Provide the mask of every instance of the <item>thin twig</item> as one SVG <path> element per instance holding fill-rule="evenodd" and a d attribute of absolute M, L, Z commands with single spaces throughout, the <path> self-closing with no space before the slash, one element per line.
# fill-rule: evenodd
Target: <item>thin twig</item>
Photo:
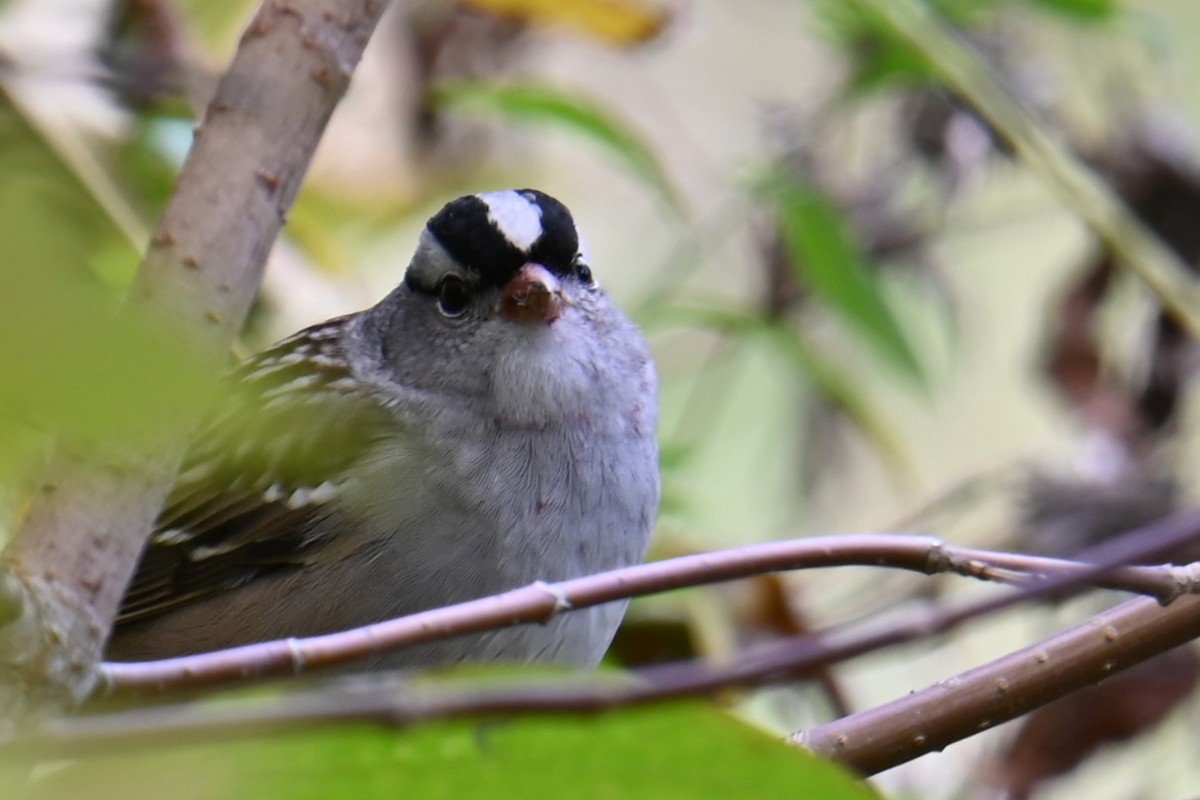
<path fill-rule="evenodd" d="M 730 664 L 682 663 L 652 667 L 634 673 L 629 683 L 564 683 L 530 687 L 527 683 L 480 690 L 417 695 L 381 691 L 383 677 L 357 686 L 376 686 L 375 697 L 351 702 L 338 687 L 289 694 L 250 706 L 196 708 L 189 704 L 47 722 L 19 744 L 25 752 L 69 754 L 230 738 L 236 735 L 258 735 L 303 724 L 326 724 L 354 719 L 401 727 L 425 720 L 521 713 L 589 713 L 692 696 L 711 696 L 726 690 L 792 680 L 798 674 L 892 644 L 946 632 L 975 617 L 1035 598 L 1080 588 L 1082 582 L 1110 572 L 1121 561 L 1151 558 L 1200 536 L 1200 511 L 1191 511 L 1141 527 L 1086 554 L 1089 565 L 1064 570 L 1036 586 L 867 633 L 826 632 L 747 651 Z M 963 677 L 1003 679 L 991 685 L 1014 716 L 1033 706 L 1015 698 L 1010 667 L 1031 655 L 1035 664 L 1053 664 L 1043 682 L 1031 684 L 1035 699 L 1052 699 L 1197 636 L 1200 623 L 1200 600 L 1189 597 L 1166 608 L 1141 597 L 1037 647 L 997 661 L 999 675 L 982 668 Z M 951 703 L 956 694 L 944 688 L 922 694 L 924 704 L 907 712 L 940 720 L 938 726 L 909 743 L 911 755 L 945 744 L 948 736 L 964 736 L 995 724 L 997 711 L 987 694 L 972 694 L 979 704 L 960 704 L 947 721 L 939 707 Z M 858 715 L 847 731 L 832 732 L 832 751 L 823 747 L 820 730 L 808 733 L 807 745 L 850 758 L 849 745 L 871 722 Z M 1178 592 L 1194 591 L 1200 565 L 1164 570 Z M 873 539 L 909 539 L 924 555 L 944 553 L 938 541 L 917 537 L 859 536 L 858 547 Z M 730 560 L 707 563 L 713 579 L 739 574 Z M 849 763 L 865 772 L 896 760 L 871 761 L 865 756 Z M 952 568 L 953 558 L 926 559 L 925 570 Z M 967 566 L 980 563 L 978 551 L 959 552 Z M 751 561 L 754 554 L 743 549 L 741 555 Z M 673 573 L 673 586 L 684 577 Z M 671 561 L 647 566 L 661 569 Z"/>
<path fill-rule="evenodd" d="M 929 574 L 952 572 L 981 579 L 1021 583 L 1029 593 L 1048 583 L 1068 581 L 1085 573 L 1102 586 L 1149 594 L 1165 602 L 1182 592 L 1178 572 L 1163 568 L 1126 567 L 1097 574 L 1092 566 L 1064 560 L 952 547 L 930 537 L 878 534 L 850 534 L 754 545 L 645 564 L 551 584 L 535 584 L 504 593 L 325 636 L 260 643 L 227 650 L 152 662 L 103 664 L 103 676 L 110 691 L 165 691 L 295 672 L 339 664 L 374 653 L 517 624 L 543 622 L 558 613 L 634 597 L 776 571 L 837 566 L 865 566 L 899 568 Z"/>
<path fill-rule="evenodd" d="M 83 756 L 157 747 L 214 742 L 349 722 L 367 722 L 398 729 L 429 721 L 529 714 L 591 714 L 694 696 L 712 696 L 729 689 L 784 681 L 830 656 L 843 658 L 853 643 L 816 648 L 810 636 L 796 646 L 748 653 L 729 666 L 694 663 L 649 668 L 617 679 L 572 679 L 530 686 L 529 681 L 464 689 L 422 689 L 398 676 L 360 676 L 316 689 L 294 691 L 249 703 L 198 706 L 187 704 L 48 721 L 16 745 L 15 751 L 41 756 Z M 1164 608 L 1146 597 L 1132 600 L 1052 638 L 885 707 L 855 715 L 796 737 L 797 742 L 868 774 L 941 747 L 1149 658 L 1200 634 L 1200 598 L 1192 596 Z"/>

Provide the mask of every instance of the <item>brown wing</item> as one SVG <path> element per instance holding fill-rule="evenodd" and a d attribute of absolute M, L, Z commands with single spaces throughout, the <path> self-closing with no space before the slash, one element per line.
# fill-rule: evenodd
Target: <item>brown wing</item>
<path fill-rule="evenodd" d="M 342 476 L 394 422 L 360 390 L 342 365 L 339 336 L 349 316 L 309 328 L 244 363 L 232 376 L 233 399 L 197 437 L 150 538 L 122 603 L 117 625 L 143 619 L 243 585 L 267 573 L 300 566 L 323 542 L 321 521 L 328 516 Z"/>

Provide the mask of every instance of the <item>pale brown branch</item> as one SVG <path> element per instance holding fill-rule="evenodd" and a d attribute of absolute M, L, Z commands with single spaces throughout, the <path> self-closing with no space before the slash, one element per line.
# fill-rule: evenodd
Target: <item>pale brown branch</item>
<path fill-rule="evenodd" d="M 269 0 L 257 11 L 196 132 L 193 147 L 131 289 L 126 313 L 167 322 L 211 363 L 226 352 L 253 299 L 264 262 L 282 224 L 327 121 L 345 88 L 387 0 Z M 181 440 L 151 455 L 124 452 L 119 444 L 103 457 L 63 455 L 3 557 L 16 618 L 0 629 L 0 671 L 15 679 L 1 688 L 0 718 L 12 717 L 37 694 L 67 704 L 89 694 L 104 641 L 144 539 L 163 500 L 185 446 Z"/>
<path fill-rule="evenodd" d="M 950 572 L 983 579 L 1027 584 L 1038 576 L 1054 576 L 1063 581 L 1092 570 L 1090 566 L 1063 560 L 953 547 L 930 537 L 881 534 L 850 534 L 761 544 L 639 565 L 552 584 L 535 584 L 504 593 L 326 636 L 260 643 L 227 650 L 153 662 L 103 664 L 102 670 L 109 689 L 128 691 L 175 690 L 336 665 L 378 652 L 510 625 L 544 622 L 554 614 L 633 597 L 776 571 L 838 566 L 890 567 L 930 574 Z M 1099 585 L 1152 594 L 1165 602 L 1187 587 L 1177 571 L 1164 568 L 1124 567 L 1104 575 Z"/>
<path fill-rule="evenodd" d="M 824 757 L 834 759 L 865 775 L 875 774 L 991 728 L 1200 636 L 1200 596 L 1183 597 L 1165 609 L 1145 598 L 1134 599 L 1051 638 L 891 702 L 794 735 L 793 741 Z"/>

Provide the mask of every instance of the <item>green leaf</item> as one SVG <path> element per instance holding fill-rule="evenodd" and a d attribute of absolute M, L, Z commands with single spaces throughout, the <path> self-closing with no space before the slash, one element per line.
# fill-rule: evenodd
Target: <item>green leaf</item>
<path fill-rule="evenodd" d="M 1121 8 L 1120 0 L 1025 0 L 1029 4 L 1066 17 L 1080 21 L 1089 22 L 1101 22 L 1110 20 L 1116 17 Z"/>
<path fill-rule="evenodd" d="M 674 212 L 681 212 L 683 204 L 656 155 L 643 139 L 610 111 L 570 93 L 545 86 L 530 84 L 501 84 L 462 81 L 441 83 L 432 90 L 431 100 L 435 108 L 498 116 L 511 121 L 556 125 L 579 133 L 619 157 L 634 174 L 657 192 Z"/>
<path fill-rule="evenodd" d="M 17 800 L 67 797 L 194 800 L 214 798 L 337 798 L 426 800 L 468 798 L 648 800 L 727 797 L 748 798 L 804 797 L 825 800 L 870 800 L 878 795 L 834 765 L 819 760 L 704 704 L 692 703 L 610 713 L 591 718 L 535 717 L 506 721 L 430 725 L 401 733 L 364 726 L 346 726 L 297 732 L 266 739 L 82 760 L 53 772 L 22 792 L 15 774 L 3 775 L 6 795 Z"/>
<path fill-rule="evenodd" d="M 862 94 L 898 85 L 909 86 L 941 85 L 941 78 L 925 56 L 896 33 L 892 25 L 875 10 L 849 0 L 815 0 L 827 33 L 845 53 L 852 65 L 852 75 L 849 86 L 851 94 Z M 926 0 L 925 7 L 944 24 L 957 29 L 967 30 L 988 25 L 1002 7 L 1008 4 L 1007 0 Z"/>
<path fill-rule="evenodd" d="M 930 83 L 936 81 L 936 75 L 924 57 L 894 34 L 891 28 L 871 11 L 846 0 L 819 0 L 818 9 L 826 33 L 846 54 L 853 69 L 849 87 L 851 93 L 863 94 L 897 84 Z"/>
<path fill-rule="evenodd" d="M 765 184 L 766 193 L 776 206 L 777 218 L 784 245 L 799 283 L 812 291 L 818 300 L 837 314 L 885 360 L 904 374 L 920 383 L 924 380 L 923 371 L 914 349 L 882 292 L 877 272 L 869 269 L 839 211 L 830 200 L 810 187 L 783 177 L 776 177 Z"/>

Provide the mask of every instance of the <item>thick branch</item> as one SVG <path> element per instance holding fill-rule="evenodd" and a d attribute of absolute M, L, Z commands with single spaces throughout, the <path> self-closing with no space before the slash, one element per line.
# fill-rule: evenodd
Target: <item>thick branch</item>
<path fill-rule="evenodd" d="M 211 362 L 227 350 L 253 299 L 263 265 L 329 117 L 346 88 L 368 38 L 386 4 L 385 0 L 293 0 L 265 2 L 250 24 L 196 134 L 193 147 L 132 288 L 126 313 L 168 322 Z M 182 441 L 151 456 L 121 453 L 103 458 L 62 456 L 53 485 L 45 486 L 4 556 L 16 619 L 0 631 L 0 656 L 20 679 L 17 695 L 40 689 L 46 694 L 77 699 L 85 696 L 123 591 L 182 454 Z"/>
<path fill-rule="evenodd" d="M 1188 596 L 1165 608 L 1145 598 L 1135 599 L 1049 639 L 889 703 L 795 735 L 792 740 L 822 756 L 834 759 L 867 776 L 883 771 L 1007 721 L 1200 636 L 1200 597 Z"/>

